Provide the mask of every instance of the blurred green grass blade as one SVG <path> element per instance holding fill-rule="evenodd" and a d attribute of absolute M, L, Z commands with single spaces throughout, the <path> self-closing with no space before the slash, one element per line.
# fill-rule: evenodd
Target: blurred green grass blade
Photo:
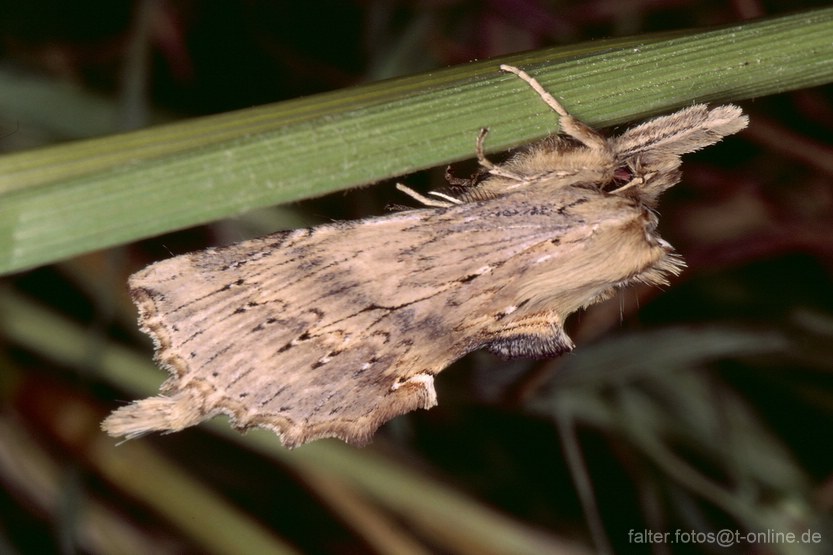
<path fill-rule="evenodd" d="M 171 125 L 0 157 L 0 274 L 40 265 L 82 253 L 234 215 L 258 207 L 308 198 L 473 156 L 475 133 L 483 126 L 491 127 L 487 147 L 493 151 L 537 139 L 556 129 L 555 119 L 518 78 L 498 72 L 498 63 L 510 63 L 530 70 L 577 115 L 596 127 L 620 123 L 697 101 L 735 100 L 827 83 L 833 80 L 833 7 L 703 32 L 609 40 L 516 55 Z"/>
<path fill-rule="evenodd" d="M 6 65 L 0 65 L 0 113 L 6 122 L 21 122 L 16 126 L 0 129 L 0 136 L 31 131 L 38 141 L 43 135 L 80 139 L 86 139 L 112 133 L 120 121 L 120 105 L 111 98 L 95 92 L 81 88 L 76 84 L 46 78 L 42 75 L 25 74 Z M 147 117 L 154 125 L 172 121 L 172 114 L 155 111 Z"/>
<path fill-rule="evenodd" d="M 182 469 L 164 459 L 147 446 L 137 442 L 120 447 L 111 439 L 99 434 L 89 437 L 77 423 L 98 415 L 87 414 L 63 405 L 60 410 L 67 410 L 66 422 L 75 419 L 76 425 L 63 426 L 61 431 L 71 436 L 78 434 L 86 438 L 81 442 L 88 451 L 88 460 L 104 476 L 157 512 L 203 547 L 206 553 L 228 554 L 237 553 L 272 553 L 276 555 L 291 555 L 298 552 L 253 519 Z M 9 341 L 66 364 L 83 369 L 107 369 L 107 378 L 126 388 L 150 392 L 157 387 L 161 377 L 149 359 L 112 342 L 101 342 L 96 334 L 7 290 L 0 290 L 0 334 Z"/>
<path fill-rule="evenodd" d="M 810 501 L 811 482 L 789 449 L 754 408 L 714 371 L 718 361 L 740 363 L 744 359 L 788 360 L 798 355 L 801 360 L 813 360 L 806 346 L 816 341 L 813 333 L 797 334 L 776 328 L 767 329 L 733 325 L 712 325 L 692 327 L 672 327 L 626 334 L 583 347 L 561 365 L 551 381 L 527 406 L 557 421 L 569 433 L 579 427 L 589 426 L 631 445 L 690 494 L 705 499 L 738 518 L 750 529 L 790 530 L 795 522 L 814 522 L 817 512 Z M 720 469 L 721 475 L 733 477 L 730 487 L 702 469 Z M 580 477 L 587 476 L 583 466 L 573 463 L 572 471 Z"/>
<path fill-rule="evenodd" d="M 511 518 L 433 479 L 378 455 L 371 449 L 358 450 L 335 440 L 320 440 L 291 451 L 284 449 L 273 433 L 260 429 L 252 430 L 242 437 L 223 422 L 216 420 L 207 424 L 218 434 L 290 466 L 302 476 L 310 466 L 316 472 L 323 472 L 347 481 L 377 503 L 400 516 L 411 530 L 416 530 L 450 553 L 493 555 L 508 553 L 520 555 L 536 555 L 542 553 L 582 555 L 587 552 L 579 543 L 564 539 Z"/>
<path fill-rule="evenodd" d="M 200 545 L 204 552 L 225 555 L 248 553 L 280 555 L 297 555 L 301 553 L 259 523 L 256 517 L 246 513 L 224 498 L 185 469 L 161 456 L 146 444 L 128 444 L 116 447 L 104 436 L 98 436 L 87 444 L 89 460 L 101 475 L 161 515 L 167 521 Z"/>
<path fill-rule="evenodd" d="M 302 477 L 310 473 L 315 481 L 324 476 L 343 481 L 383 508 L 402 517 L 409 530 L 418 530 L 438 545 L 449 547 L 447 552 L 488 554 L 513 553 L 522 554 L 557 553 L 582 555 L 587 552 L 576 544 L 512 519 L 441 483 L 382 456 L 372 449 L 357 449 L 334 440 L 317 441 L 292 451 L 285 449 L 273 433 L 255 429 L 243 436 L 231 429 L 224 417 L 205 424 L 218 434 L 291 467 Z M 136 396 L 155 395 L 163 376 L 150 360 L 112 342 L 104 343 L 88 331 L 14 293 L 0 290 L 0 334 L 11 342 L 72 367 L 94 370 L 99 376 Z M 112 481 L 161 512 L 201 542 L 222 530 L 205 530 L 200 515 L 222 515 L 226 510 L 229 519 L 243 530 L 251 546 L 260 541 L 256 528 L 247 528 L 245 521 L 231 508 L 207 500 L 210 492 L 133 441 L 117 448 L 116 440 L 96 434 L 95 459 L 100 468 Z M 204 500 L 185 509 L 179 504 L 195 498 Z M 134 469 L 143 465 L 156 470 L 137 474 Z M 189 526 L 188 517 L 193 514 L 198 526 Z M 127 456 L 118 455 L 121 450 L 131 451 Z M 222 516 L 213 516 L 214 522 L 222 522 Z M 136 463 L 136 456 L 147 462 Z M 218 553 L 222 545 L 218 542 L 215 546 Z M 272 552 L 243 550 L 248 553 Z"/>

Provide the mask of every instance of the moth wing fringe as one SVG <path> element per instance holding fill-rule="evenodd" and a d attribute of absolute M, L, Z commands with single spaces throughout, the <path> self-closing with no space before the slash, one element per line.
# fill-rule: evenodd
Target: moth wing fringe
<path fill-rule="evenodd" d="M 303 424 L 293 422 L 283 418 L 270 415 L 256 415 L 242 425 L 229 414 L 235 427 L 242 430 L 257 427 L 270 430 L 279 436 L 283 445 L 290 449 L 318 439 L 337 438 L 358 448 L 367 445 L 381 426 L 393 418 L 417 409 L 429 409 L 438 404 L 433 384 L 433 376 L 428 376 L 428 380 L 410 380 L 405 382 L 390 395 L 395 395 L 395 399 L 387 400 L 357 420 L 334 420 Z"/>
<path fill-rule="evenodd" d="M 102 430 L 112 437 L 123 437 L 128 440 L 137 438 L 153 432 L 172 433 L 196 425 L 219 414 L 227 414 L 233 427 L 242 431 L 256 427 L 267 429 L 277 434 L 285 447 L 292 448 L 317 439 L 333 437 L 357 446 L 366 445 L 380 426 L 395 417 L 420 408 L 427 409 L 437 405 L 436 394 L 433 385 L 433 377 L 429 380 L 420 380 L 405 382 L 398 388 L 394 399 L 384 403 L 375 410 L 356 420 L 335 420 L 304 424 L 273 414 L 252 414 L 240 403 L 224 397 L 206 411 L 190 389 L 186 388 L 171 395 L 160 395 L 135 401 L 112 412 L 101 424 Z"/>
<path fill-rule="evenodd" d="M 184 390 L 171 395 L 160 395 L 133 402 L 114 411 L 101 424 L 102 430 L 114 437 L 124 437 L 128 439 L 133 439 L 155 431 L 171 432 L 178 431 L 202 422 L 206 417 L 201 404 L 190 391 Z"/>

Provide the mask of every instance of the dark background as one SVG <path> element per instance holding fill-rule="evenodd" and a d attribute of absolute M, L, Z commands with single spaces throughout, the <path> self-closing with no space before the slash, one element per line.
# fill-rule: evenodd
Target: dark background
<path fill-rule="evenodd" d="M 381 431 L 368 452 L 439 483 L 521 523 L 596 551 L 608 544 L 621 553 L 785 553 L 789 546 L 772 542 L 721 549 L 713 545 L 636 545 L 628 541 L 628 530 L 819 531 L 824 543 L 802 547 L 809 553 L 833 552 L 828 516 L 832 505 L 833 351 L 833 109 L 830 86 L 742 102 L 753 123 L 747 131 L 686 160 L 684 181 L 661 200 L 662 235 L 686 257 L 689 267 L 668 289 L 637 288 L 570 320 L 568 330 L 579 346 L 575 353 L 550 361 L 505 363 L 480 352 L 464 359 L 438 379 L 439 407 L 398 418 Z M 823 2 L 566 1 L 525 0 L 388 2 L 382 1 L 66 3 L 40 0 L 0 3 L 0 78 L 70 89 L 123 114 L 118 127 L 103 130 L 93 121 L 67 125 L 60 106 L 14 108 L 0 114 L 0 149 L 10 151 L 125 130 L 155 122 L 222 112 L 529 49 L 607 37 L 724 24 L 827 5 Z M 88 539 L 107 526 L 89 516 L 93 504 L 136 537 L 136 550 L 147 544 L 159 552 L 202 552 L 208 548 L 103 470 L 97 421 L 130 397 L 101 381 L 87 368 L 13 340 L 0 336 L 0 552 L 113 552 L 114 542 Z M 384 552 L 348 516 L 375 504 L 359 491 L 353 507 L 339 507 L 301 472 L 200 428 L 173 435 L 139 439 L 256 522 L 307 554 Z M 264 213 L 148 240 L 4 278 L 0 294 L 20 296 L 81 327 L 100 344 L 127 346 L 151 359 L 149 342 L 137 335 L 125 289 L 126 276 L 169 253 L 207 247 L 277 215 Z M 377 186 L 293 206 L 301 222 L 381 213 L 386 203 L 404 200 Z M 469 553 L 431 536 L 409 514 L 374 508 L 429 552 Z M 443 168 L 404 179 L 421 186 L 441 185 Z M 140 43 L 148 47 L 145 66 L 130 67 L 130 51 Z M 592 485 L 582 503 L 575 477 Z"/>

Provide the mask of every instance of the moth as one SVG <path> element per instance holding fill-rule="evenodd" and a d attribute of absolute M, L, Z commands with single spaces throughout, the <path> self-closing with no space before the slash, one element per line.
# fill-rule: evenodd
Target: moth
<path fill-rule="evenodd" d="M 130 292 L 140 314 L 140 328 L 154 339 L 157 363 L 171 374 L 160 394 L 117 409 L 101 425 L 110 435 L 131 438 L 153 431 L 177 431 L 224 413 L 240 431 L 256 426 L 273 430 L 289 448 L 320 438 L 336 437 L 355 445 L 366 444 L 380 425 L 402 413 L 436 406 L 435 375 L 464 355 L 481 348 L 503 357 L 553 357 L 574 348 L 562 325 L 569 314 L 598 302 L 632 283 L 663 284 L 682 269 L 683 261 L 658 234 L 656 206 L 660 193 L 680 181 L 681 155 L 701 149 L 743 129 L 749 120 L 736 105 L 694 105 L 607 138 L 569 114 L 534 78 L 518 68 L 502 64 L 501 69 L 520 77 L 559 117 L 560 133 L 521 150 L 499 166 L 484 156 L 485 129 L 477 139 L 476 150 L 481 170 L 458 195 L 436 194 L 430 198 L 399 186 L 426 206 L 378 217 L 281 232 L 221 248 L 210 248 L 155 263 L 129 277 Z"/>

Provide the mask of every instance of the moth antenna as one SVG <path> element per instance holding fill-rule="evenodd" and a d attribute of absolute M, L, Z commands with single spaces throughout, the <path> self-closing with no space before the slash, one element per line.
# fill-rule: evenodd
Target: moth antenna
<path fill-rule="evenodd" d="M 573 116 L 533 77 L 524 71 L 514 66 L 503 64 L 499 68 L 506 72 L 513 73 L 529 85 L 553 111 L 559 115 L 559 127 L 563 133 L 575 139 L 589 148 L 594 150 L 605 149 L 609 148 L 607 139 L 596 131 Z"/>

